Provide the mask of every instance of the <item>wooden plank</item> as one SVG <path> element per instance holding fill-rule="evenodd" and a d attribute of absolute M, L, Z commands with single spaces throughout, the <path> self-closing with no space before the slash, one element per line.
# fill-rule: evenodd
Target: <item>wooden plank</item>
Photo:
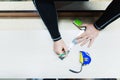
<path fill-rule="evenodd" d="M 61 17 L 77 17 L 84 16 L 91 17 L 95 17 L 96 16 L 97 17 L 101 15 L 103 13 L 101 12 L 58 12 L 58 16 Z M 0 17 L 39 17 L 39 14 L 36 12 L 0 12 Z"/>

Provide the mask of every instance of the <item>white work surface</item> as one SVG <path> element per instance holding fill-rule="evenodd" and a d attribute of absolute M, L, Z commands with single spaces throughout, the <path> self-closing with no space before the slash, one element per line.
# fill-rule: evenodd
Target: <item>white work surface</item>
<path fill-rule="evenodd" d="M 52 77 L 59 78 L 92 78 L 97 77 L 95 78 L 106 77 L 119 77 L 120 75 L 120 29 L 119 25 L 120 19 L 115 22 L 108 26 L 110 27 L 101 32 L 99 36 L 95 41 L 92 47 L 91 48 L 81 47 L 78 45 L 74 47 L 68 57 L 62 61 L 58 58 L 58 57 L 53 51 L 52 47 L 53 43 L 47 31 L 48 30 L 1 30 L 0 33 L 0 77 L 13 78 L 18 78 L 22 77 L 23 78 L 30 77 L 49 78 L 54 78 Z M 92 60 L 91 64 L 83 67 L 83 71 L 81 73 L 77 74 L 76 74 L 69 72 L 69 69 L 72 69 L 79 70 L 80 65 L 79 60 L 79 51 L 81 50 L 86 51 L 90 53 Z M 73 38 L 74 36 L 78 34 L 79 30 L 77 28 L 72 30 L 70 29 L 62 29 L 60 30 L 62 34 L 64 40 L 68 46 Z"/>

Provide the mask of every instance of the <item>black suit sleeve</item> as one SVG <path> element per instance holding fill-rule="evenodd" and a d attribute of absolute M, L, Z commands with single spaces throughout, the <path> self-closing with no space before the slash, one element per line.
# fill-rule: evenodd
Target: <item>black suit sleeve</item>
<path fill-rule="evenodd" d="M 57 41 L 61 39 L 61 37 L 58 27 L 57 15 L 55 6 L 54 1 L 55 0 L 33 0 L 34 3 L 38 11 L 38 12 L 40 15 L 48 30 L 53 40 L 53 41 Z"/>
<path fill-rule="evenodd" d="M 106 10 L 103 14 L 94 24 L 95 28 L 99 30 L 102 30 L 103 29 L 108 25 L 115 20 L 120 17 L 120 0 L 113 0 L 109 6 L 108 6 Z"/>

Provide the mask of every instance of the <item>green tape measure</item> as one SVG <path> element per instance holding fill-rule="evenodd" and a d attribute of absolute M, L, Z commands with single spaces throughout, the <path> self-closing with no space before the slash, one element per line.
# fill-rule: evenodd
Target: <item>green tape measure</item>
<path fill-rule="evenodd" d="M 81 20 L 77 19 L 76 18 L 73 22 L 76 26 L 80 27 L 83 23 Z"/>
<path fill-rule="evenodd" d="M 73 22 L 73 24 L 79 28 L 81 30 L 86 30 L 86 27 L 81 25 L 83 25 L 83 22 L 81 20 L 77 19 L 76 18 Z"/>

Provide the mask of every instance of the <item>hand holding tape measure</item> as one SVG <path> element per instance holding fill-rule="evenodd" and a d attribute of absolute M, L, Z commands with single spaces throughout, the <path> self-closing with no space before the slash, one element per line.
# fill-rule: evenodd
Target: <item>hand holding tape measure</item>
<path fill-rule="evenodd" d="M 61 54 L 59 54 L 59 58 L 62 60 L 68 55 L 72 48 L 74 46 L 79 43 L 77 41 L 76 39 L 73 39 L 68 49 L 68 51 Z M 73 22 L 73 24 L 79 28 L 80 30 L 84 30 L 85 32 L 86 28 L 85 26 L 80 26 L 84 23 L 80 20 L 79 19 L 75 19 Z M 76 36 L 77 38 L 80 34 L 80 33 Z"/>

